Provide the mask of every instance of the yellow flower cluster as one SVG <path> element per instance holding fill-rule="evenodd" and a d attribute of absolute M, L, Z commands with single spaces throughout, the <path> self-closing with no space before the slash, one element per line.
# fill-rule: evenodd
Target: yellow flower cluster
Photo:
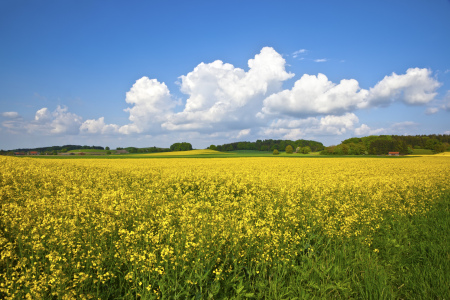
<path fill-rule="evenodd" d="M 370 245 L 372 236 L 387 214 L 402 215 L 425 213 L 450 184 L 450 156 L 406 158 L 294 158 L 284 157 L 250 158 L 227 158 L 119 159 L 41 159 L 0 157 L 0 296 L 6 299 L 31 298 L 91 299 L 97 296 L 96 291 L 101 291 L 105 295 L 108 286 L 125 285 L 130 293 L 160 293 L 151 278 L 161 278 L 170 272 L 179 271 L 201 272 L 208 268 L 213 281 L 222 280 L 233 268 L 233 264 L 251 263 L 262 266 L 281 262 L 289 265 L 301 252 L 315 253 L 311 240 L 315 234 L 338 238 L 364 237 L 365 245 Z M 189 284 L 196 284 L 195 280 L 189 280 Z"/>

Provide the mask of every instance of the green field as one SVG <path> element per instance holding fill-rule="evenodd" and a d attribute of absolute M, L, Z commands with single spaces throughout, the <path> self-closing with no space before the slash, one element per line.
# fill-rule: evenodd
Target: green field
<path fill-rule="evenodd" d="M 110 150 L 106 150 L 90 149 L 74 149 L 76 150 L 72 150 L 65 152 L 68 153 L 81 153 L 79 152 L 86 153 L 92 153 L 105 154 Z M 114 152 L 114 149 L 113 151 L 110 152 Z"/>
<path fill-rule="evenodd" d="M 433 153 L 433 151 L 428 149 L 413 149 L 413 155 L 432 155 Z"/>

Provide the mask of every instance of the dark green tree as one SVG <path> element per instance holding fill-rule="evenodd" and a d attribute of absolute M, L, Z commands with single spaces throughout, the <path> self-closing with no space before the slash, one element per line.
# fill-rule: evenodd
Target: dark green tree
<path fill-rule="evenodd" d="M 301 152 L 304 154 L 309 154 L 311 152 L 311 148 L 308 146 L 303 147 L 301 148 Z"/>
<path fill-rule="evenodd" d="M 183 143 L 175 143 L 170 146 L 170 150 L 173 151 L 188 151 L 193 149 L 191 144 L 186 142 L 181 142 Z"/>
<path fill-rule="evenodd" d="M 138 148 L 134 147 L 127 147 L 126 150 L 130 153 L 137 153 L 138 152 Z"/>
<path fill-rule="evenodd" d="M 440 143 L 439 144 L 435 144 L 433 148 L 433 152 L 436 153 L 440 153 L 445 151 L 446 150 L 446 146 L 444 144 Z"/>
<path fill-rule="evenodd" d="M 435 147 L 441 143 L 438 139 L 434 138 L 431 138 L 427 140 L 425 144 L 425 149 L 435 150 L 434 149 Z"/>

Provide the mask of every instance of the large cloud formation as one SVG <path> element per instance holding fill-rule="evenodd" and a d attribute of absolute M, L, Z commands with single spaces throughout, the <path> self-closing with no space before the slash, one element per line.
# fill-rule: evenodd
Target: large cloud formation
<path fill-rule="evenodd" d="M 185 76 L 181 76 L 181 91 L 189 96 L 185 108 L 182 112 L 171 115 L 162 126 L 169 130 L 210 130 L 214 128 L 219 129 L 253 126 L 255 121 L 254 117 L 259 110 L 261 101 L 268 95 L 279 90 L 283 81 L 292 78 L 294 74 L 286 72 L 285 67 L 286 63 L 282 56 L 271 48 L 265 46 L 255 58 L 248 61 L 249 71 L 247 72 L 230 64 L 224 63 L 220 60 L 207 64 L 201 63 L 191 72 Z"/>
<path fill-rule="evenodd" d="M 293 88 L 289 90 L 285 90 L 270 96 L 264 100 L 264 105 L 261 111 L 265 114 L 281 114 L 302 117 L 315 115 L 340 114 L 358 109 L 379 106 L 385 106 L 394 101 L 402 101 L 406 104 L 411 105 L 419 105 L 428 103 L 435 98 L 437 89 L 441 84 L 431 77 L 431 71 L 427 69 L 412 68 L 407 70 L 406 74 L 401 75 L 393 74 L 385 77 L 372 88 L 368 90 L 361 89 L 358 82 L 354 79 L 347 80 L 345 79 L 338 84 L 333 83 L 322 73 L 317 76 L 304 74 L 295 84 Z"/>
<path fill-rule="evenodd" d="M 359 121 L 358 117 L 352 113 L 347 113 L 341 116 L 329 115 L 322 117 L 310 117 L 303 119 L 287 118 L 274 120 L 268 127 L 262 130 L 262 134 L 266 136 L 276 136 L 282 138 L 295 140 L 312 135 L 316 136 L 329 135 L 342 135 L 354 129 L 354 127 Z"/>
<path fill-rule="evenodd" d="M 180 91 L 187 96 L 184 107 L 176 113 L 175 108 L 181 101 L 173 97 L 165 83 L 146 77 L 139 78 L 127 93 L 125 101 L 131 106 L 124 111 L 129 114 L 129 123 L 124 125 L 106 124 L 104 116 L 83 121 L 82 117 L 69 112 L 67 108 L 59 106 L 52 113 L 46 107 L 38 110 L 33 121 L 27 122 L 23 121 L 16 112 L 3 112 L 0 116 L 7 119 L 1 124 L 9 130 L 23 129 L 30 133 L 37 132 L 48 134 L 117 135 L 127 136 L 140 134 L 149 135 L 173 134 L 178 133 L 189 134 L 220 135 L 232 138 L 246 138 L 258 136 L 272 138 L 282 137 L 291 139 L 314 135 L 340 135 L 351 132 L 358 134 L 378 132 L 364 124 L 357 128 L 360 119 L 354 114 L 357 110 L 390 105 L 393 101 L 400 101 L 407 105 L 425 105 L 435 99 L 440 84 L 428 69 L 412 68 L 400 75 L 393 73 L 385 77 L 372 87 L 363 90 L 356 79 L 344 79 L 337 83 L 332 83 L 325 74 L 311 75 L 305 74 L 296 81 L 291 89 L 282 90 L 283 82 L 295 76 L 286 70 L 286 60 L 271 47 L 264 47 L 254 58 L 249 59 L 247 71 L 219 60 L 209 63 L 200 63 L 189 73 L 180 77 Z M 449 102 L 442 105 L 443 109 L 449 109 Z"/>
<path fill-rule="evenodd" d="M 68 108 L 59 106 L 51 113 L 47 108 L 43 108 L 37 111 L 35 115 L 35 122 L 28 124 L 27 129 L 31 132 L 36 131 L 45 133 L 50 134 L 79 134 L 79 129 L 82 123 L 82 117 L 72 113 L 68 112 Z"/>
<path fill-rule="evenodd" d="M 340 114 L 354 110 L 365 102 L 369 91 L 360 89 L 358 82 L 354 79 L 348 80 L 343 80 L 338 84 L 333 83 L 323 74 L 318 73 L 318 76 L 310 75 L 305 74 L 296 82 L 291 90 L 285 90 L 270 96 L 264 100 L 262 112 L 266 114 L 282 114 L 297 117 L 303 117 L 315 115 Z"/>
<path fill-rule="evenodd" d="M 129 119 L 132 123 L 122 126 L 119 130 L 119 132 L 124 134 L 137 133 L 141 133 L 150 129 L 150 128 L 154 129 L 153 125 L 159 125 L 167 119 L 175 106 L 175 102 L 172 98 L 166 85 L 157 81 L 156 79 L 150 79 L 146 77 L 143 77 L 137 81 L 126 95 L 126 102 L 135 106 L 128 108 L 125 111 L 130 113 Z"/>
<path fill-rule="evenodd" d="M 394 73 L 390 76 L 386 76 L 372 88 L 370 90 L 368 100 L 368 105 L 374 106 L 381 105 L 386 105 L 394 101 L 398 100 L 411 105 L 419 105 L 428 103 L 435 98 L 437 88 L 441 85 L 438 81 L 431 77 L 431 71 L 427 69 L 411 68 L 407 70 L 406 74 L 398 75 Z"/>

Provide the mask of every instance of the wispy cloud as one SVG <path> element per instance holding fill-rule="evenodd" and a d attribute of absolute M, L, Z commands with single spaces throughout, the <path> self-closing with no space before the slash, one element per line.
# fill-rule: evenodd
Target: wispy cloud
<path fill-rule="evenodd" d="M 410 121 L 406 121 L 404 122 L 400 122 L 392 124 L 389 128 L 372 128 L 365 124 L 363 124 L 359 127 L 354 130 L 355 135 L 358 136 L 376 135 L 385 134 L 405 134 L 403 135 L 411 134 L 420 124 Z"/>
<path fill-rule="evenodd" d="M 13 119 L 18 118 L 20 117 L 18 113 L 16 112 L 2 112 L 4 113 L 0 113 L 0 116 L 7 118 L 9 118 Z"/>
<path fill-rule="evenodd" d="M 450 91 L 449 89 L 446 93 L 446 94 L 443 100 L 442 108 L 447 111 L 450 111 Z"/>
<path fill-rule="evenodd" d="M 392 124 L 390 128 L 392 131 L 396 132 L 400 132 L 405 131 L 403 132 L 409 131 L 419 126 L 419 124 L 415 122 L 411 121 L 403 121 L 405 122 L 400 122 Z"/>
<path fill-rule="evenodd" d="M 251 129 L 243 129 L 245 130 L 240 130 L 236 138 L 241 138 L 241 137 L 249 135 L 251 131 Z"/>
<path fill-rule="evenodd" d="M 39 94 L 40 93 L 36 92 L 34 93 L 34 97 L 40 100 L 46 101 L 48 100 L 47 97 L 44 96 Z"/>
<path fill-rule="evenodd" d="M 435 107 L 430 107 L 426 109 L 425 114 L 430 115 L 437 113 L 439 110 L 439 108 Z"/>
<path fill-rule="evenodd" d="M 324 58 L 320 59 L 315 59 L 314 62 L 324 62 L 328 61 L 328 59 Z"/>
<path fill-rule="evenodd" d="M 366 124 L 362 124 L 362 125 L 354 130 L 355 135 L 358 136 L 373 135 L 377 135 L 382 134 L 386 132 L 386 129 L 382 128 L 379 128 L 375 129 L 371 128 L 367 125 Z"/>
<path fill-rule="evenodd" d="M 309 51 L 305 49 L 301 49 L 299 50 L 298 50 L 292 53 L 292 55 L 295 59 L 296 58 L 300 55 L 305 54 Z"/>

